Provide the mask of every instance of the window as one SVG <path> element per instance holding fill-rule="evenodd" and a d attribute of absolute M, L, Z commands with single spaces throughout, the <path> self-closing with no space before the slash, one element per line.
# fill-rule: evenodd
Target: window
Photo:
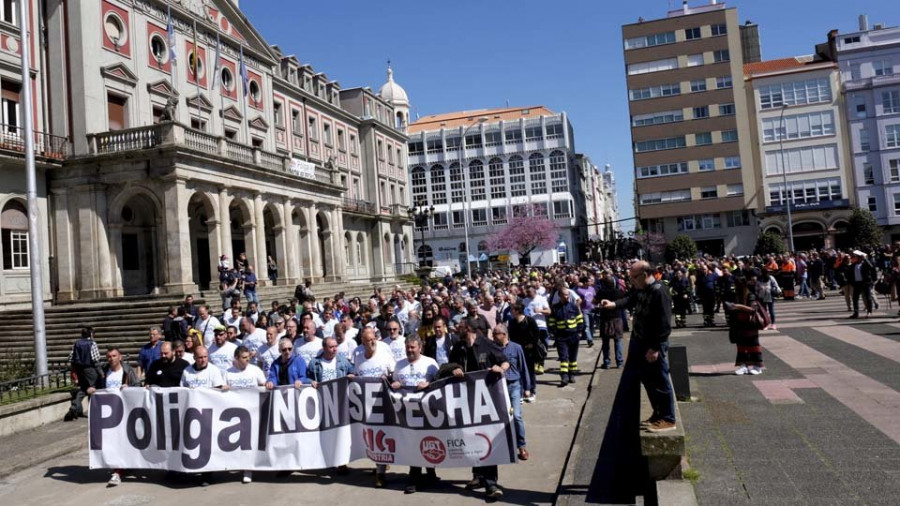
<path fill-rule="evenodd" d="M 719 105 L 719 116 L 724 116 L 735 115 L 735 106 L 732 102 L 731 104 L 723 104 Z"/>
<path fill-rule="evenodd" d="M 308 117 L 308 130 L 309 140 L 314 142 L 318 142 L 318 133 L 317 122 L 315 117 Z"/>
<path fill-rule="evenodd" d="M 540 126 L 533 127 L 527 127 L 525 130 L 525 136 L 526 140 L 537 140 L 541 139 L 542 135 L 542 130 Z"/>
<path fill-rule="evenodd" d="M 479 160 L 473 160 L 469 165 L 469 175 L 470 197 L 472 201 L 481 201 L 486 199 L 485 179 L 483 162 Z"/>
<path fill-rule="evenodd" d="M 761 109 L 779 108 L 783 105 L 798 105 L 825 102 L 831 101 L 831 86 L 828 78 L 819 78 L 799 81 L 795 81 L 763 86 L 759 87 L 760 105 Z"/>
<path fill-rule="evenodd" d="M 725 157 L 724 161 L 724 165 L 725 169 L 737 169 L 741 167 L 741 161 L 739 156 L 731 156 L 729 157 Z"/>
<path fill-rule="evenodd" d="M 688 40 L 701 39 L 701 31 L 699 27 L 695 27 L 693 28 L 689 28 L 684 30 L 685 34 L 685 39 Z"/>
<path fill-rule="evenodd" d="M 833 111 L 824 111 L 811 113 L 787 116 L 782 120 L 777 117 L 763 119 L 763 141 L 768 142 L 778 141 L 783 138 L 790 139 L 798 139 L 834 135 L 835 131 Z"/>
<path fill-rule="evenodd" d="M 728 76 L 716 77 L 716 85 L 717 89 L 725 89 L 733 87 L 732 76 Z"/>
<path fill-rule="evenodd" d="M 897 194 L 893 194 L 894 206 L 894 214 L 896 215 L 900 215 L 900 193 L 895 193 Z"/>
<path fill-rule="evenodd" d="M 572 218 L 571 206 L 571 202 L 568 200 L 564 200 L 562 201 L 553 201 L 553 213 L 555 218 Z"/>
<path fill-rule="evenodd" d="M 702 214 L 704 215 L 682 216 L 677 218 L 678 231 L 710 229 L 717 229 L 721 228 L 721 218 L 719 214 Z"/>
<path fill-rule="evenodd" d="M 227 67 L 222 67 L 220 72 L 221 80 L 221 84 L 224 89 L 228 92 L 232 92 L 235 86 L 234 81 L 234 77 L 231 70 Z"/>
<path fill-rule="evenodd" d="M 900 91 L 890 91 L 882 92 L 882 97 L 883 113 L 886 114 L 900 113 Z"/>
<path fill-rule="evenodd" d="M 323 135 L 323 140 L 325 145 L 329 146 L 333 146 L 333 141 L 331 125 L 330 123 L 323 123 L 322 127 Z"/>
<path fill-rule="evenodd" d="M 732 227 L 749 226 L 750 224 L 750 218 L 749 211 L 745 210 L 736 210 L 726 214 L 726 223 L 727 227 L 732 228 Z"/>
<path fill-rule="evenodd" d="M 473 226 L 477 227 L 482 226 L 487 226 L 487 209 L 483 208 L 478 209 L 471 209 L 472 218 L 472 222 Z"/>
<path fill-rule="evenodd" d="M 721 133 L 722 138 L 722 142 L 737 142 L 738 136 L 737 130 L 729 130 L 723 131 Z"/>
<path fill-rule="evenodd" d="M 192 117 L 190 121 L 190 127 L 195 130 L 203 131 L 203 132 L 207 131 L 208 124 L 206 120 L 196 117 Z"/>
<path fill-rule="evenodd" d="M 18 26 L 18 18 L 19 6 L 18 4 L 19 0 L 4 0 L 0 6 L 2 9 L 2 18 L 4 22 L 17 26 Z"/>
<path fill-rule="evenodd" d="M 859 132 L 860 151 L 869 151 L 870 149 L 869 131 L 866 129 L 861 129 Z"/>
<path fill-rule="evenodd" d="M 635 152 L 641 152 L 671 149 L 681 148 L 686 147 L 685 136 L 670 138 L 645 141 L 640 141 L 635 143 Z"/>
<path fill-rule="evenodd" d="M 837 146 L 834 144 L 804 147 L 789 149 L 785 149 L 783 153 L 777 150 L 765 152 L 765 159 L 766 175 L 772 175 L 781 174 L 783 163 L 787 168 L 787 173 L 795 173 L 837 168 Z"/>
<path fill-rule="evenodd" d="M 18 133 L 19 119 L 19 106 L 20 100 L 19 95 L 21 87 L 20 83 L 4 80 L 0 84 L 0 96 L 2 96 L 2 118 L 0 118 L 0 122 L 5 125 L 4 129 L 12 133 Z"/>
<path fill-rule="evenodd" d="M 661 165 L 642 167 L 636 168 L 636 177 L 641 178 L 656 177 L 688 173 L 688 162 L 681 162 L 679 163 L 665 164 Z"/>
<path fill-rule="evenodd" d="M 698 80 L 693 80 L 690 82 L 691 92 L 701 92 L 707 90 L 707 85 L 705 79 Z"/>
<path fill-rule="evenodd" d="M 683 121 L 683 112 L 680 110 L 673 110 L 640 115 L 634 116 L 632 119 L 633 126 L 644 126 L 658 124 L 663 124 Z"/>
<path fill-rule="evenodd" d="M 677 69 L 678 67 L 678 58 L 668 58 L 649 62 L 637 63 L 628 65 L 627 70 L 628 75 L 635 75 L 654 72 Z"/>
<path fill-rule="evenodd" d="M 155 33 L 150 37 L 150 50 L 154 60 L 159 64 L 163 64 L 167 62 L 169 57 L 169 53 L 167 45 L 161 34 Z"/>
<path fill-rule="evenodd" d="M 493 224 L 505 224 L 507 221 L 507 207 L 495 207 L 491 209 L 492 213 L 491 219 Z"/>
<path fill-rule="evenodd" d="M 885 127 L 885 146 L 888 148 L 893 148 L 900 147 L 900 124 L 893 125 L 889 125 Z"/>
<path fill-rule="evenodd" d="M 506 198 L 506 186 L 504 169 L 502 160 L 498 158 L 492 158 L 489 162 L 488 166 L 489 172 L 491 198 Z"/>
<path fill-rule="evenodd" d="M 531 186 L 531 195 L 547 194 L 546 176 L 543 155 L 540 153 L 533 153 L 529 158 L 529 175 Z"/>
<path fill-rule="evenodd" d="M 446 176 L 444 166 L 437 164 L 432 166 L 430 170 L 431 182 L 431 197 L 433 205 L 443 204 L 447 204 L 447 197 Z"/>
<path fill-rule="evenodd" d="M 891 60 L 881 60 L 873 62 L 873 68 L 875 76 L 887 76 L 893 74 L 893 66 Z"/>
<path fill-rule="evenodd" d="M 900 159 L 893 159 L 888 161 L 889 167 L 889 176 L 890 182 L 900 182 Z"/>
<path fill-rule="evenodd" d="M 523 159 L 519 155 L 515 155 L 509 158 L 510 188 L 510 193 L 512 197 L 526 196 L 526 179 Z"/>
<path fill-rule="evenodd" d="M 858 36 L 845 37 L 843 41 L 846 44 L 860 43 L 860 36 L 856 35 Z"/>
<path fill-rule="evenodd" d="M 877 211 L 877 198 L 873 196 L 869 196 L 867 199 L 868 208 L 870 212 L 876 213 Z"/>
<path fill-rule="evenodd" d="M 703 172 L 706 171 L 711 171 L 715 170 L 715 163 L 714 159 L 704 159 L 698 161 L 699 167 L 699 171 Z"/>
<path fill-rule="evenodd" d="M 718 50 L 713 52 L 714 58 L 714 62 L 718 63 L 730 61 L 730 55 L 729 50 Z"/>
<path fill-rule="evenodd" d="M 694 216 L 683 216 L 677 218 L 677 223 L 678 231 L 686 231 L 695 230 Z"/>
<path fill-rule="evenodd" d="M 698 107 L 693 107 L 693 118 L 696 119 L 705 118 L 709 117 L 709 110 L 708 106 L 702 106 Z"/>
<path fill-rule="evenodd" d="M 284 128 L 285 124 L 283 110 L 283 104 L 279 102 L 274 102 L 273 109 L 273 113 L 275 122 L 275 126 L 279 128 Z"/>
<path fill-rule="evenodd" d="M 863 166 L 864 184 L 870 185 L 875 184 L 874 170 L 871 164 L 867 163 L 864 163 Z"/>
<path fill-rule="evenodd" d="M 866 106 L 865 99 L 859 99 L 855 106 L 856 118 L 861 119 L 865 119 L 867 116 L 867 110 Z"/>
<path fill-rule="evenodd" d="M 337 132 L 337 138 L 338 146 L 339 150 L 344 151 L 346 151 L 346 146 L 345 141 L 344 130 L 342 129 L 338 129 Z M 400 158 L 398 155 L 398 163 Z"/>
<path fill-rule="evenodd" d="M 546 138 L 549 139 L 559 138 L 563 136 L 563 127 L 561 123 L 550 124 L 546 125 Z"/>
<path fill-rule="evenodd" d="M 454 163 L 450 165 L 450 177 L 451 199 L 452 204 L 453 203 L 465 202 L 465 185 L 463 173 L 458 163 Z"/>
<path fill-rule="evenodd" d="M 358 154 L 358 146 L 357 139 L 355 134 L 351 134 L 350 136 L 349 145 L 351 154 L 355 154 L 354 155 Z M 420 153 L 421 151 L 421 143 L 418 143 L 420 148 Z"/>
<path fill-rule="evenodd" d="M 482 141 L 480 133 L 475 133 L 473 134 L 466 135 L 465 140 L 465 145 L 467 149 L 478 148 L 482 147 Z"/>
<path fill-rule="evenodd" d="M 443 151 L 443 144 L 441 138 L 431 138 L 426 141 L 428 153 L 434 154 L 439 153 Z M 381 151 L 379 147 L 379 153 Z M 382 141 L 378 141 L 379 143 Z"/>
<path fill-rule="evenodd" d="M 695 134 L 695 145 L 707 145 L 712 144 L 712 135 L 709 131 L 704 133 L 699 133 Z"/>
<path fill-rule="evenodd" d="M 458 151 L 461 145 L 461 137 L 456 136 L 452 137 L 446 137 L 444 144 L 447 151 Z M 440 151 L 435 151 L 438 152 Z"/>
<path fill-rule="evenodd" d="M 834 200 L 838 200 L 842 198 L 840 178 L 830 178 L 828 179 L 806 180 L 793 182 L 789 183 L 789 192 L 792 203 L 814 203 Z M 785 197 L 784 186 L 780 184 L 773 184 L 769 186 L 769 195 L 770 205 L 783 205 Z"/>
<path fill-rule="evenodd" d="M 383 161 L 385 159 L 384 148 L 384 144 L 382 140 L 377 140 L 376 143 L 376 154 L 378 159 Z"/>
<path fill-rule="evenodd" d="M 494 131 L 490 132 L 486 132 L 484 135 L 485 139 L 485 146 L 496 146 L 502 144 L 502 135 L 500 131 Z"/>
<path fill-rule="evenodd" d="M 675 32 L 665 32 L 663 33 L 631 38 L 625 40 L 625 50 L 656 46 L 664 44 L 675 43 Z"/>
<path fill-rule="evenodd" d="M 677 84 L 667 84 L 643 88 L 629 90 L 629 100 L 633 101 L 660 97 L 667 96 L 674 96 L 680 94 L 680 85 L 676 83 Z"/>
<path fill-rule="evenodd" d="M 435 230 L 446 230 L 449 228 L 448 219 L 448 214 L 445 212 L 438 212 L 433 215 L 433 225 Z"/>
<path fill-rule="evenodd" d="M 642 194 L 639 197 L 639 201 L 641 205 L 660 203 L 687 201 L 691 201 L 691 193 L 690 189 L 685 189 L 679 190 L 665 192 Z"/>
<path fill-rule="evenodd" d="M 111 131 L 121 130 L 127 128 L 127 99 L 128 98 L 111 93 L 107 94 L 108 116 L 108 129 Z M 5 107 L 3 114 L 7 114 Z M 6 101 L 4 97 L 4 102 Z M 4 94 L 5 96 L 5 87 Z"/>
<path fill-rule="evenodd" d="M 703 53 L 687 55 L 687 67 L 702 66 L 704 63 Z"/>
<path fill-rule="evenodd" d="M 7 203 L 0 214 L 0 249 L 2 249 L 2 270 L 18 270 L 29 269 L 28 227 L 27 211 L 25 205 L 16 199 Z"/>
<path fill-rule="evenodd" d="M 552 192 L 565 192 L 568 188 L 567 168 L 566 157 L 562 151 L 555 151 L 550 154 L 549 160 L 551 183 L 551 188 Z"/>
<path fill-rule="evenodd" d="M 737 183 L 735 184 L 728 184 L 727 189 L 726 196 L 736 196 L 745 194 L 744 193 L 743 183 Z"/>
<path fill-rule="evenodd" d="M 717 190 L 717 186 L 712 186 L 708 187 L 700 187 L 700 195 L 701 199 L 709 199 L 718 197 Z"/>
<path fill-rule="evenodd" d="M 712 36 L 721 36 L 727 34 L 727 24 L 715 24 L 711 26 L 711 30 Z"/>
<path fill-rule="evenodd" d="M 504 135 L 507 143 L 516 143 L 522 141 L 522 134 L 521 130 L 517 128 L 512 128 L 514 129 L 509 129 L 505 130 Z"/>
<path fill-rule="evenodd" d="M 453 228 L 456 229 L 460 229 L 465 227 L 465 222 L 466 218 L 464 210 L 457 210 L 455 211 L 451 211 Z M 461 248 L 461 251 L 465 249 Z"/>

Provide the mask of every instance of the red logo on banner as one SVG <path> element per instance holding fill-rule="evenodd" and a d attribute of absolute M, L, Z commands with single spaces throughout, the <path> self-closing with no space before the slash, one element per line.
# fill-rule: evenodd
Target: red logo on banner
<path fill-rule="evenodd" d="M 381 430 L 374 430 L 369 428 L 363 430 L 363 435 L 367 451 L 367 455 L 371 460 L 381 463 L 393 463 L 396 444 L 394 438 L 387 438 L 385 432 Z"/>
<path fill-rule="evenodd" d="M 446 449 L 444 443 L 440 440 L 431 436 L 427 436 L 420 441 L 420 451 L 423 457 L 431 464 L 439 464 L 446 458 Z"/>

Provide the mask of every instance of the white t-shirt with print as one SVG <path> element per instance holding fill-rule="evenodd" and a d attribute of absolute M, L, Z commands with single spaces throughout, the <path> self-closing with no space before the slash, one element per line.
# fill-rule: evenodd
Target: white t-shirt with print
<path fill-rule="evenodd" d="M 260 368 L 252 364 L 248 364 L 246 368 L 242 371 L 233 366 L 225 372 L 225 382 L 231 389 L 240 389 L 253 388 L 265 385 L 266 381 L 266 377 Z"/>
<path fill-rule="evenodd" d="M 214 342 L 208 349 L 210 364 L 216 366 L 223 372 L 228 370 L 233 364 L 234 356 L 237 346 L 233 343 L 227 341 L 220 347 Z"/>
<path fill-rule="evenodd" d="M 207 367 L 200 371 L 195 370 L 195 365 L 188 366 L 183 372 L 181 380 L 181 386 L 189 388 L 202 388 L 200 387 L 210 388 L 221 387 L 224 383 L 223 373 L 219 368 L 209 364 Z"/>
<path fill-rule="evenodd" d="M 405 338 L 402 336 L 398 336 L 397 338 L 393 339 L 389 337 L 381 340 L 389 345 L 392 355 L 395 361 L 398 362 L 406 357 L 405 342 Z"/>
<path fill-rule="evenodd" d="M 312 340 L 307 342 L 304 338 L 301 337 L 296 340 L 294 344 L 294 354 L 303 358 L 307 365 L 322 349 L 322 339 L 317 337 Z"/>
<path fill-rule="evenodd" d="M 337 378 L 337 371 L 336 367 L 337 363 L 337 357 L 327 360 L 323 358 L 325 357 L 319 359 L 322 369 L 321 382 L 332 380 Z"/>
<path fill-rule="evenodd" d="M 338 344 L 337 352 L 338 356 L 342 356 L 348 360 L 352 362 L 351 357 L 354 351 L 357 347 L 357 344 L 354 339 L 346 337 L 343 342 Z"/>
<path fill-rule="evenodd" d="M 439 366 L 435 360 L 424 355 L 420 355 L 419 359 L 412 363 L 405 358 L 397 362 L 396 367 L 393 373 L 393 380 L 400 382 L 402 386 L 411 387 L 415 387 L 421 382 L 432 382 L 438 373 Z"/>
<path fill-rule="evenodd" d="M 117 390 L 121 388 L 123 384 L 124 371 L 124 367 L 120 367 L 118 371 L 114 371 L 110 370 L 107 374 L 105 383 L 106 385 L 106 389 L 113 390 Z"/>
<path fill-rule="evenodd" d="M 351 355 L 351 362 L 356 366 L 363 360 L 365 360 L 365 347 L 361 344 L 355 348 Z M 376 354 L 385 354 L 393 360 L 393 355 L 389 345 L 382 341 L 376 341 Z"/>
<path fill-rule="evenodd" d="M 394 360 L 390 354 L 377 351 L 371 358 L 365 358 L 364 350 L 361 356 L 357 357 L 358 361 L 355 368 L 355 375 L 362 377 L 378 377 L 385 376 L 390 377 L 396 365 Z"/>
<path fill-rule="evenodd" d="M 264 374 L 268 375 L 272 365 L 279 357 L 278 343 L 276 341 L 276 345 L 270 346 L 266 343 L 259 348 L 255 357 L 257 365 L 261 368 Z"/>
<path fill-rule="evenodd" d="M 253 332 L 247 335 L 243 340 L 242 345 L 248 348 L 251 353 L 258 352 L 259 348 L 267 343 L 266 331 L 257 327 Z"/>

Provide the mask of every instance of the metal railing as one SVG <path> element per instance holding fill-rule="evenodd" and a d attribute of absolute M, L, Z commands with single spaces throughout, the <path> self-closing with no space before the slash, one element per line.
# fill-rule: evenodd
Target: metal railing
<path fill-rule="evenodd" d="M 343 208 L 346 210 L 368 214 L 377 214 L 377 210 L 375 204 L 361 199 L 349 198 L 343 198 Z"/>
<path fill-rule="evenodd" d="M 34 131 L 34 147 L 36 155 L 58 160 L 66 159 L 70 153 L 70 145 L 67 138 L 42 132 Z M 24 132 L 22 128 L 16 125 L 0 124 L 0 149 L 24 152 L 25 146 Z"/>
<path fill-rule="evenodd" d="M 22 401 L 73 386 L 70 377 L 69 363 L 63 361 L 50 361 L 48 365 L 48 375 L 36 375 L 0 382 L 0 405 Z"/>

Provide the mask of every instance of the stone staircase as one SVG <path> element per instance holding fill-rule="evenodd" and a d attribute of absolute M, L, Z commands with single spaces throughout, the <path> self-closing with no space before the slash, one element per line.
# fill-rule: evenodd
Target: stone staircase
<path fill-rule="evenodd" d="M 75 340 L 79 337 L 81 326 L 92 326 L 95 331 L 95 337 L 102 354 L 108 346 L 119 346 L 132 361 L 136 360 L 139 348 L 147 341 L 149 328 L 161 325 L 169 305 L 179 305 L 183 298 L 168 296 L 137 296 L 58 305 L 45 309 L 46 336 L 49 362 L 65 361 Z M 31 310 L 23 309 L 0 312 L 0 362 L 12 360 L 30 360 L 34 354 L 32 316 Z M 405 290 L 418 285 L 398 280 L 378 283 L 357 283 L 335 282 L 313 284 L 312 289 L 319 300 L 332 297 L 343 290 L 348 298 L 356 296 L 366 298 L 372 294 L 375 284 L 388 292 L 397 284 Z M 293 296 L 295 286 L 279 286 L 260 287 L 259 294 L 262 307 L 267 310 L 275 299 L 286 304 Z M 195 304 L 204 303 L 204 296 L 217 316 L 221 313 L 221 303 L 217 293 L 206 292 L 202 294 L 195 294 Z"/>

